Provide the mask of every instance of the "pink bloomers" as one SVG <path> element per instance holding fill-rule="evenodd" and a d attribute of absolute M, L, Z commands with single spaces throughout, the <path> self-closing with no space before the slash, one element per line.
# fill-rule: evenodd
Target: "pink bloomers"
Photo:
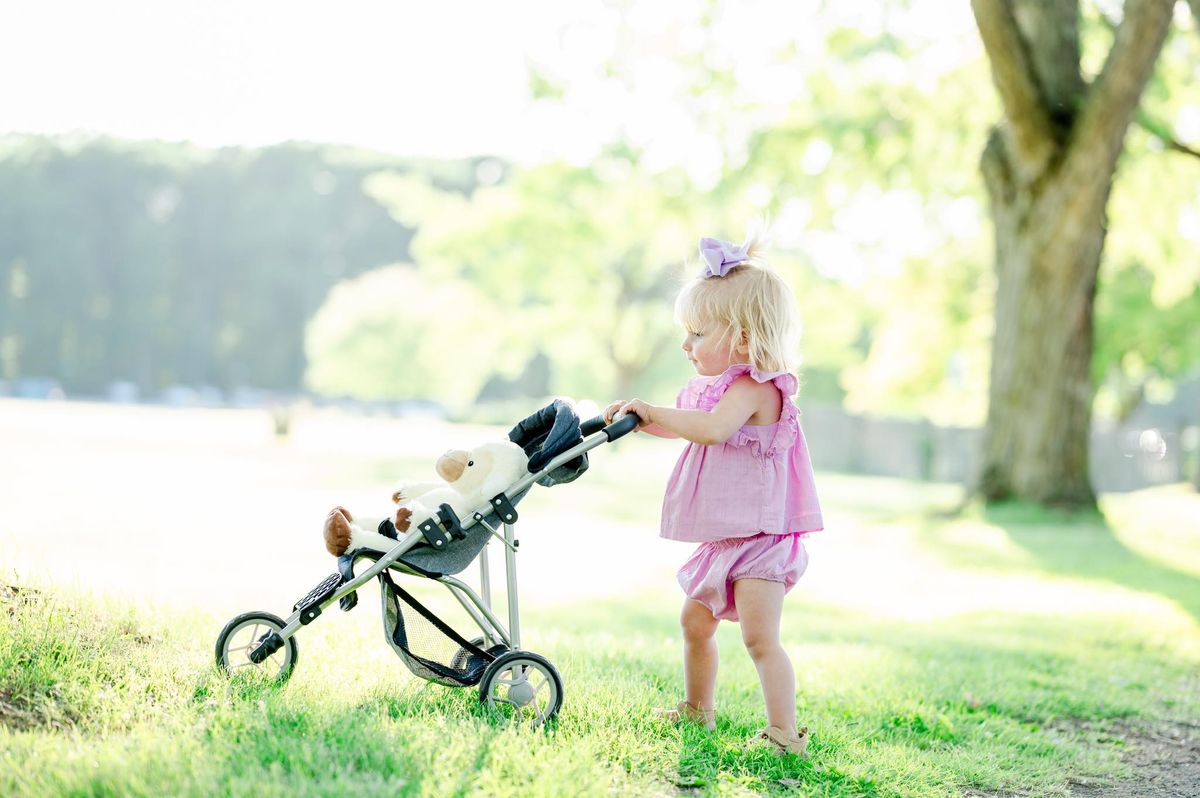
<path fill-rule="evenodd" d="M 725 539 L 702 543 L 677 572 L 677 578 L 687 597 L 706 605 L 716 619 L 738 621 L 738 616 L 734 602 L 733 582 L 742 578 L 751 578 L 784 583 L 785 593 L 794 586 L 807 568 L 808 556 L 799 533 L 782 535 L 762 534 L 747 537 Z"/>

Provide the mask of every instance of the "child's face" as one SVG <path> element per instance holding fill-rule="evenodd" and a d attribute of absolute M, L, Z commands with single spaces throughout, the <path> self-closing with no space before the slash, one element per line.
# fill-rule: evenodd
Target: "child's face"
<path fill-rule="evenodd" d="M 717 376 L 736 363 L 746 362 L 748 347 L 740 343 L 735 346 L 731 340 L 728 326 L 703 319 L 698 329 L 689 329 L 681 346 L 699 375 L 705 376 Z"/>

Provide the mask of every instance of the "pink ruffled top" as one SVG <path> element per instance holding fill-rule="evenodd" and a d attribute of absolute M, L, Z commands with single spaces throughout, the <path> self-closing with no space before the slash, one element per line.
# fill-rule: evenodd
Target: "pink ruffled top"
<path fill-rule="evenodd" d="M 744 425 L 723 443 L 711 445 L 688 443 L 668 481 L 662 509 L 661 534 L 663 538 L 699 542 L 773 534 L 808 533 L 824 528 L 809 453 L 798 419 L 799 411 L 791 398 L 798 386 L 796 377 L 789 373 L 761 373 L 748 364 L 737 364 L 715 377 L 694 377 L 677 396 L 677 408 L 711 411 L 735 380 L 747 374 L 760 383 L 772 381 L 783 397 L 780 419 L 771 425 Z"/>

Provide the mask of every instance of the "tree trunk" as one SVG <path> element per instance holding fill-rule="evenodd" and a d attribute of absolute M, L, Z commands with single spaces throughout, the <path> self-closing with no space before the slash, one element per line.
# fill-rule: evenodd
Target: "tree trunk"
<path fill-rule="evenodd" d="M 1196 460 L 1193 465 L 1192 484 L 1193 488 L 1198 492 L 1200 492 L 1200 453 L 1198 453 Z"/>
<path fill-rule="evenodd" d="M 1088 506 L 1096 501 L 1089 481 L 1088 448 L 1093 390 L 1090 374 L 1093 340 L 1093 300 L 1105 231 L 1104 211 L 1111 180 L 1095 182 L 1091 196 L 1069 195 L 1056 182 L 1066 178 L 1054 172 L 1031 184 L 1016 184 L 996 133 L 984 156 L 984 172 L 989 191 L 995 233 L 996 301 L 988 414 L 978 492 L 987 500 L 1023 499 L 1046 504 Z M 1068 218 L 1079 213 L 1083 205 L 1091 209 L 1077 224 L 1067 224 Z"/>
<path fill-rule="evenodd" d="M 1076 507 L 1096 504 L 1089 478 L 1088 454 L 1093 388 L 1090 375 L 1093 341 L 1093 310 L 1098 269 L 1106 231 L 1105 209 L 1125 135 L 1165 38 L 1175 0 L 1129 0 L 1101 74 L 1088 86 L 1079 68 L 1078 0 L 971 0 L 1005 116 L 990 138 L 981 162 L 995 231 L 996 300 L 988 415 L 976 492 L 989 501 L 1016 499 Z"/>

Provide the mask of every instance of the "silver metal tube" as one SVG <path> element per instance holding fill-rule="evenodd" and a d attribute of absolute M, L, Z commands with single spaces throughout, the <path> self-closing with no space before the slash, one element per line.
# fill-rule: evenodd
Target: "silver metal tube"
<path fill-rule="evenodd" d="M 342 597 L 356 590 L 389 566 L 424 538 L 418 529 L 414 528 L 391 549 L 364 571 L 338 588 L 327 601 L 322 603 L 322 609 Z"/>
<path fill-rule="evenodd" d="M 425 519 L 413 518 L 411 530 L 395 546 L 382 556 L 367 569 L 339 587 L 329 598 L 320 605 L 322 610 L 365 584 L 424 539 L 418 527 Z M 597 432 L 570 449 L 554 458 L 544 467 L 536 473 L 525 475 L 504 492 L 510 496 L 519 494 L 551 471 L 608 441 L 607 436 L 602 432 Z M 511 648 L 518 648 L 519 622 L 517 615 L 515 560 L 512 526 L 505 523 L 506 561 L 510 623 L 512 634 Z M 293 613 L 280 635 L 286 640 L 300 629 L 299 613 Z M 477 522 L 472 515 L 491 513 L 493 508 L 489 506 L 486 511 L 481 507 L 459 519 L 463 530 L 473 527 Z M 490 584 L 484 589 L 487 594 L 487 607 L 490 614 Z"/>
<path fill-rule="evenodd" d="M 511 648 L 515 648 L 508 633 L 501 622 L 490 609 L 484 606 L 479 596 L 466 584 L 452 576 L 441 576 L 438 581 L 445 583 L 460 602 L 464 600 L 465 595 L 488 623 L 480 623 L 481 629 L 487 635 L 491 636 L 487 627 L 491 626 L 491 631 L 495 633 L 495 638 Z M 479 618 L 468 607 L 468 612 L 480 622 Z"/>
<path fill-rule="evenodd" d="M 393 565 L 399 557 L 406 553 L 424 538 L 419 530 L 415 529 L 408 533 L 391 549 L 365 570 L 340 586 L 329 597 L 319 605 L 322 611 L 345 596 L 361 587 L 385 569 Z M 285 640 L 294 635 L 302 626 L 299 611 L 295 611 L 289 617 L 279 635 Z"/>
<path fill-rule="evenodd" d="M 444 579 L 447 589 L 456 599 L 484 634 L 487 641 L 492 642 L 503 639 L 487 618 L 481 613 L 482 607 L 476 605 L 474 596 L 469 597 L 469 589 L 461 583 L 457 584 L 453 581 Z"/>
<path fill-rule="evenodd" d="M 505 523 L 504 528 L 505 541 L 510 545 L 505 547 L 507 587 L 507 592 L 509 619 L 509 633 L 511 638 L 510 649 L 520 649 L 520 633 L 516 569 L 513 525 Z"/>
<path fill-rule="evenodd" d="M 524 476 L 505 491 L 509 495 L 515 495 L 526 489 L 549 472 L 608 441 L 607 436 L 602 432 L 597 432 L 572 448 L 554 458 L 544 467 L 536 473 Z"/>
<path fill-rule="evenodd" d="M 479 555 L 480 563 L 480 589 L 482 601 L 487 608 L 491 609 L 491 588 L 489 558 L 488 557 L 489 552 L 488 545 L 485 544 Z"/>
<path fill-rule="evenodd" d="M 287 620 L 284 627 L 279 633 L 282 639 L 287 640 L 292 636 L 300 629 L 302 625 L 299 620 L 300 612 L 294 612 Z"/>

